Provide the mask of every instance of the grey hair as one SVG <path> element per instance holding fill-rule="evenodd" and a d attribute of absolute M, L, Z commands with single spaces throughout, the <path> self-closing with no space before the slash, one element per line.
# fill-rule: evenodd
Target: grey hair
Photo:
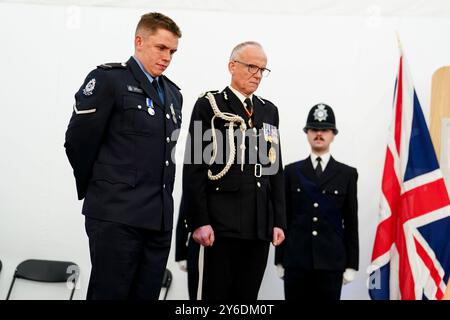
<path fill-rule="evenodd" d="M 256 46 L 262 49 L 263 51 L 263 48 L 261 44 L 255 41 L 245 41 L 247 42 L 243 42 L 235 46 L 232 51 L 230 57 L 230 61 L 232 60 L 236 60 L 237 57 L 242 49 L 248 46 Z"/>

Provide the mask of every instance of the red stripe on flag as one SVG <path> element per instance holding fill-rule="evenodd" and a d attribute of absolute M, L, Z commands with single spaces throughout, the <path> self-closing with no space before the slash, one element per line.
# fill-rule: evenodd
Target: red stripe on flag
<path fill-rule="evenodd" d="M 417 187 L 405 193 L 401 196 L 402 218 L 402 223 L 406 222 L 406 221 L 439 209 L 445 207 L 450 204 L 444 180 L 441 178 L 437 180 Z"/>
<path fill-rule="evenodd" d="M 434 264 L 433 261 L 421 244 L 414 237 L 415 247 L 416 245 L 416 250 L 418 254 L 430 272 L 431 277 L 436 285 L 437 289 L 435 296 L 437 300 L 441 300 L 442 299 L 444 294 L 440 288 L 440 284 L 443 280 L 439 274 L 439 273 Z"/>
<path fill-rule="evenodd" d="M 383 221 L 378 225 L 374 245 L 372 256 L 372 261 L 389 251 L 394 241 L 395 227 L 398 217 L 398 207 L 400 196 L 400 186 L 394 168 L 394 159 L 390 149 L 387 147 L 382 182 L 382 191 L 391 212 L 391 216 Z"/>
<path fill-rule="evenodd" d="M 400 216 L 397 222 L 396 239 L 395 241 L 398 252 L 399 258 L 399 266 L 398 264 L 399 272 L 399 284 L 401 295 L 402 300 L 415 300 L 415 284 L 411 269 L 405 238 L 405 231 L 403 228 L 403 224 Z M 401 216 L 401 210 L 399 215 Z"/>
<path fill-rule="evenodd" d="M 382 191 L 387 201 L 389 206 L 391 209 L 396 206 L 399 200 L 400 194 L 400 188 L 399 181 L 394 168 L 394 158 L 389 148 L 387 148 L 386 153 L 384 169 L 383 173 L 382 186 Z"/>
<path fill-rule="evenodd" d="M 396 104 L 395 115 L 395 127 L 394 136 L 397 153 L 400 154 L 400 146 L 402 123 L 402 86 L 402 78 L 403 80 L 402 73 L 402 65 L 403 57 L 400 57 L 399 71 L 398 75 L 397 94 Z"/>
<path fill-rule="evenodd" d="M 376 259 L 384 254 L 389 251 L 393 243 L 393 221 L 392 217 L 385 220 L 378 225 L 372 255 L 372 261 L 376 260 Z"/>
<path fill-rule="evenodd" d="M 404 224 L 410 220 L 446 206 L 449 202 L 443 179 L 441 179 L 422 185 L 403 194 L 400 198 L 399 214 L 397 222 L 397 237 L 395 241 L 399 254 L 399 280 L 402 299 L 406 299 L 410 300 L 415 299 L 415 284 L 410 265 L 405 239 L 405 235 Z"/>

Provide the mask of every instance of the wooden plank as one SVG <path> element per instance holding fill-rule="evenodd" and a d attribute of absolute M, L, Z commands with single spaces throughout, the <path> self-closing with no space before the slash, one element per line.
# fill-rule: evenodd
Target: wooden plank
<path fill-rule="evenodd" d="M 450 279 L 449 279 L 446 290 L 445 294 L 443 298 L 443 300 L 450 300 Z"/>
<path fill-rule="evenodd" d="M 448 127 L 448 123 L 450 116 L 450 67 L 442 67 L 434 72 L 432 79 L 431 106 L 430 117 L 430 133 L 436 153 L 438 159 L 440 163 L 447 186 L 448 191 L 450 188 L 450 173 L 448 169 L 450 166 L 450 149 L 446 146 L 450 145 L 449 141 L 440 141 L 445 138 L 450 139 Z M 444 300 L 450 300 L 450 278 L 444 295 Z M 445 154 L 440 154 L 444 149 Z M 444 124 L 447 127 L 443 127 Z M 443 133 L 446 135 L 443 137 Z"/>
<path fill-rule="evenodd" d="M 442 119 L 446 118 L 450 118 L 450 67 L 442 67 L 435 71 L 432 78 L 431 104 L 430 121 L 430 133 L 438 160 L 441 161 L 441 137 Z"/>

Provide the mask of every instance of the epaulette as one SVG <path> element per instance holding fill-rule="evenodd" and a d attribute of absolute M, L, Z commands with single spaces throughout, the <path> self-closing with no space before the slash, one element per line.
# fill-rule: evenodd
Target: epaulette
<path fill-rule="evenodd" d="M 202 97 L 206 96 L 207 92 L 208 93 L 216 94 L 220 92 L 217 90 L 209 90 L 211 91 L 206 91 L 200 94 L 198 98 L 202 98 Z"/>
<path fill-rule="evenodd" d="M 176 84 L 166 76 L 164 75 L 163 74 L 164 79 L 171 83 L 172 84 L 179 90 L 181 90 L 181 88 L 179 88 L 177 84 Z"/>
<path fill-rule="evenodd" d="M 96 67 L 106 70 L 109 70 L 117 68 L 126 68 L 127 66 L 128 65 L 124 62 L 120 63 L 108 63 L 102 64 Z"/>
<path fill-rule="evenodd" d="M 266 101 L 271 102 L 269 101 L 265 99 L 264 99 L 260 96 L 255 95 L 257 99 L 258 98 L 264 105 L 266 102 Z"/>

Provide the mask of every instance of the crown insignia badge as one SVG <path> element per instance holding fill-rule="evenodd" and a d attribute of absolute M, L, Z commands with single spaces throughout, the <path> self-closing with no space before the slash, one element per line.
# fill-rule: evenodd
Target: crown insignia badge
<path fill-rule="evenodd" d="M 313 116 L 314 116 L 314 120 L 318 120 L 320 122 L 324 121 L 327 119 L 328 115 L 326 108 L 325 110 L 325 105 L 321 104 L 315 109 Z"/>

